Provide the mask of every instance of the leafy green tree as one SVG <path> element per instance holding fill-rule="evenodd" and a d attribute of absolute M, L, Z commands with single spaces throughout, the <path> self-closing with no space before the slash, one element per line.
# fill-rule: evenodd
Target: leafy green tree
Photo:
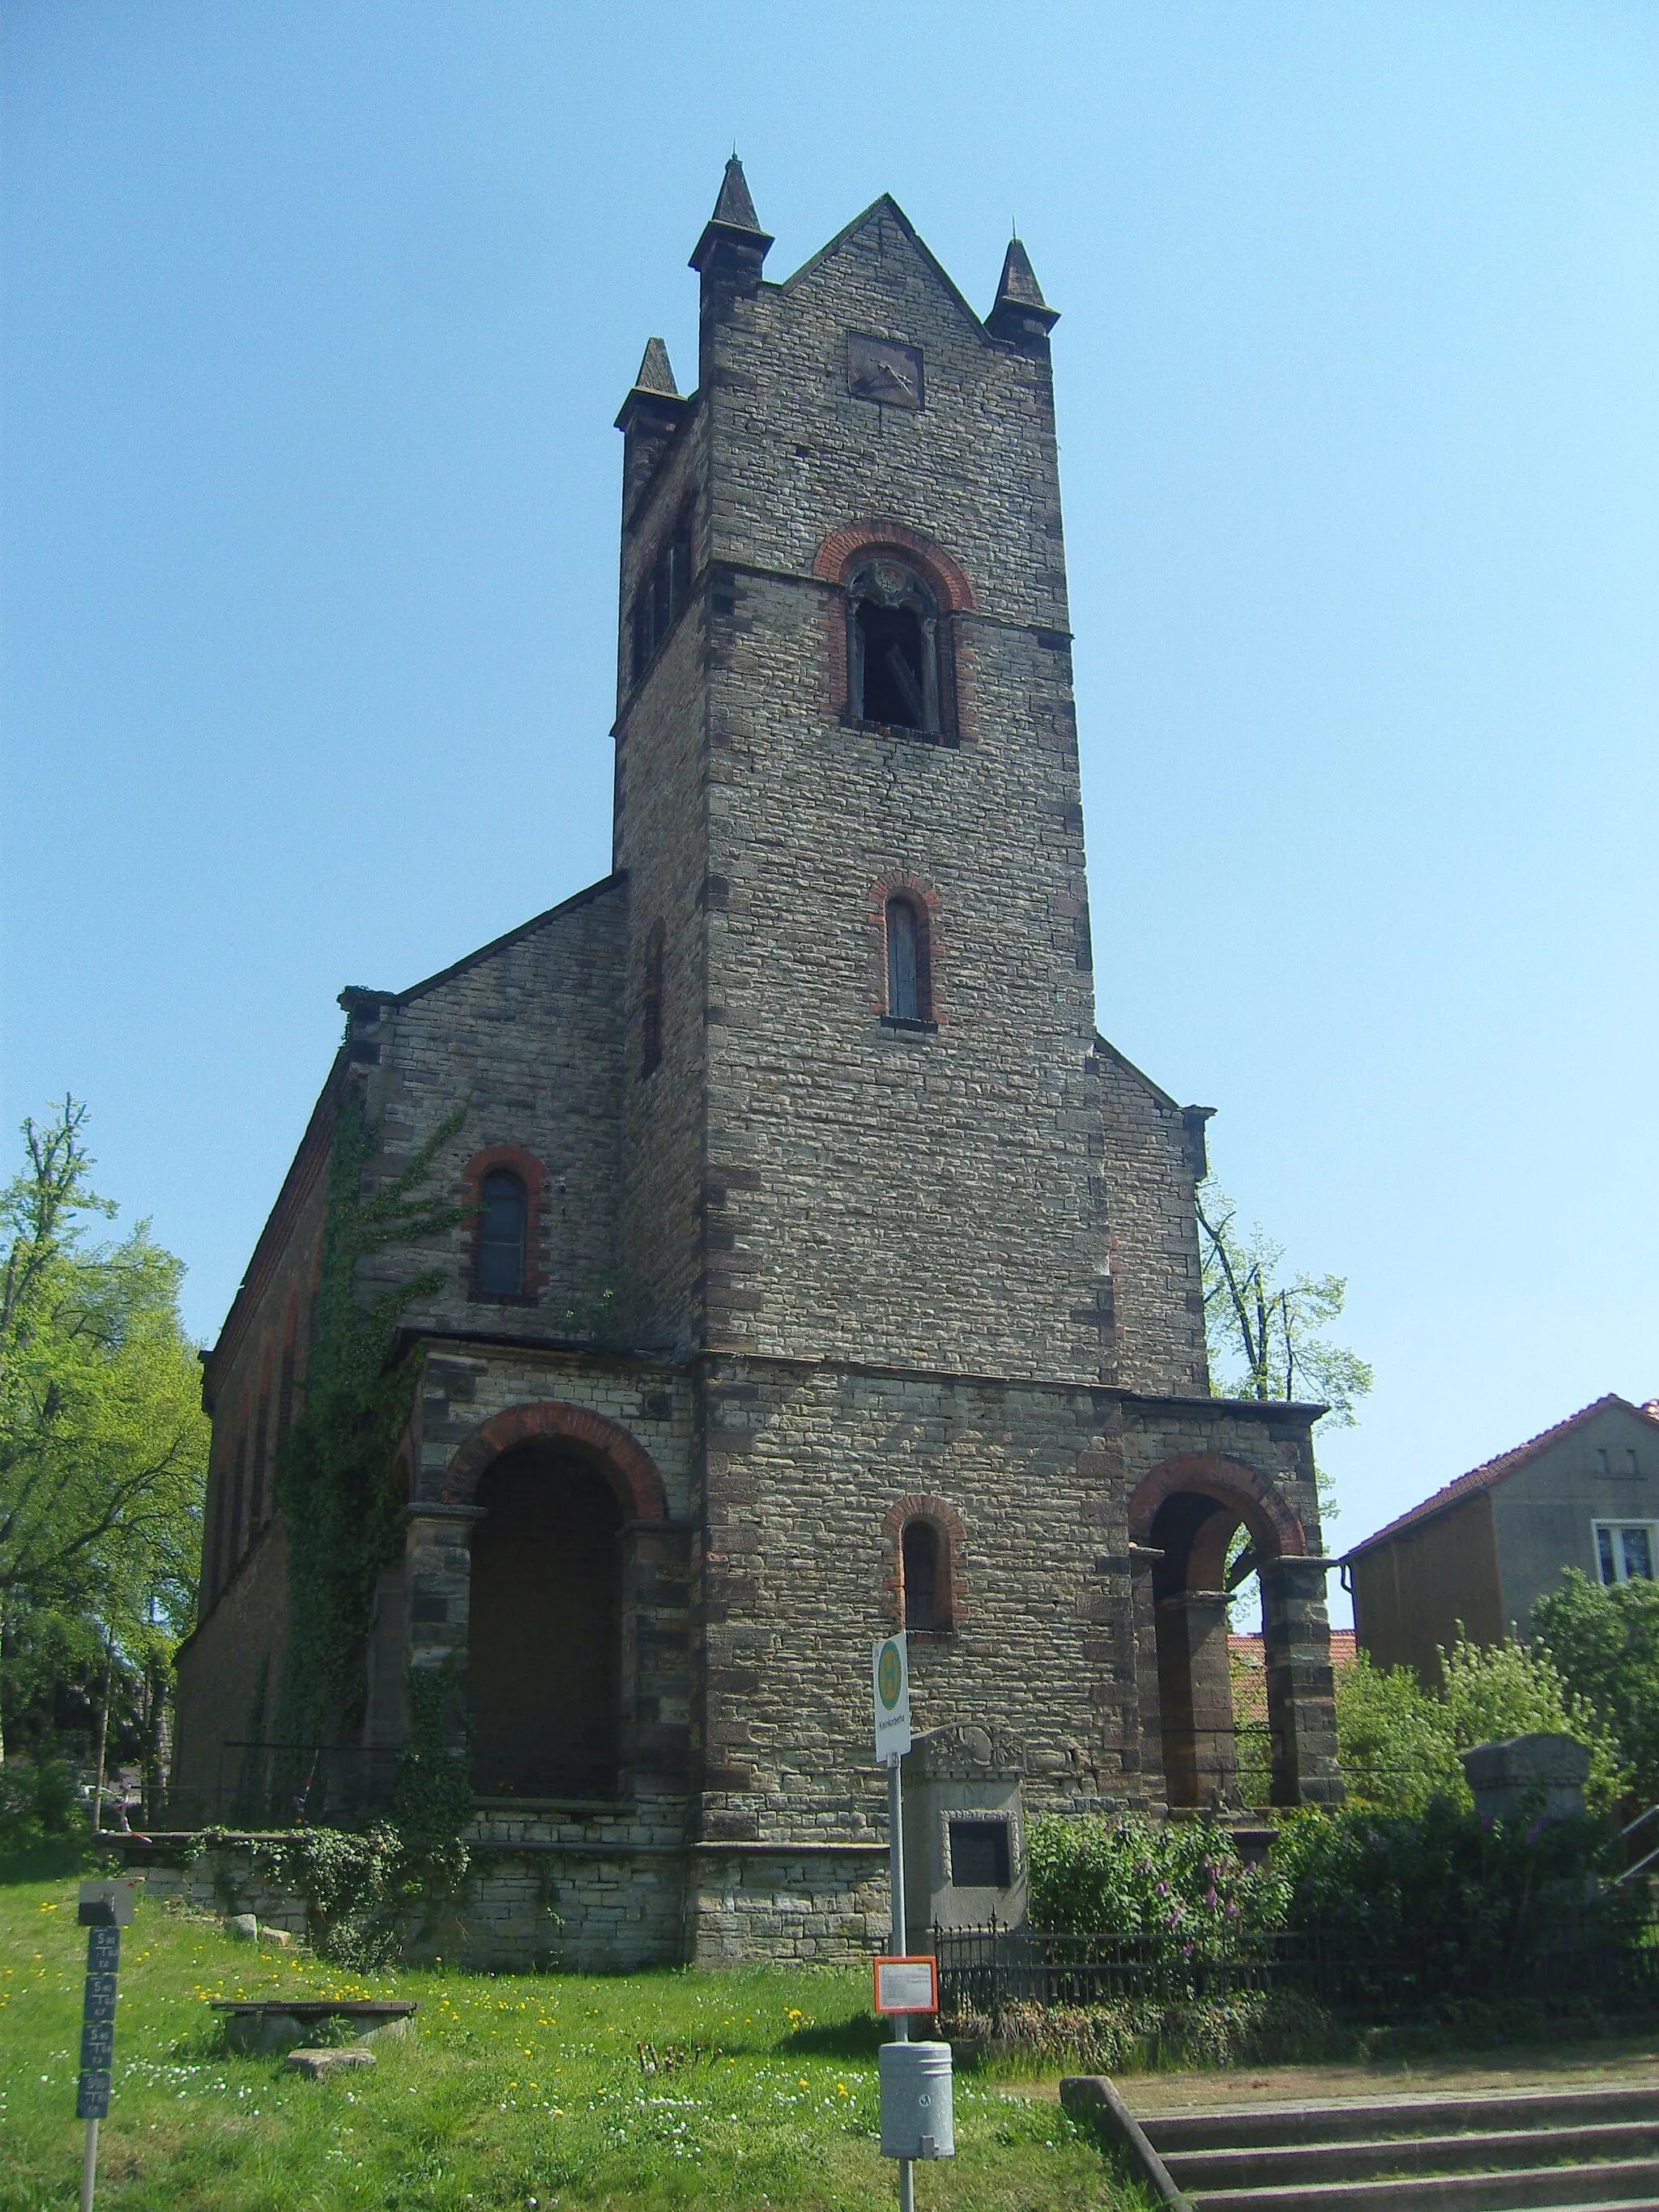
<path fill-rule="evenodd" d="M 1334 1675 L 1340 1770 L 1350 1798 L 1356 1803 L 1415 1816 L 1437 1800 L 1466 1806 L 1470 1802 L 1447 1708 L 1442 1699 L 1424 1689 L 1413 1671 L 1405 1667 L 1378 1669 L 1363 1652 Z"/>
<path fill-rule="evenodd" d="M 1536 1601 L 1532 1616 L 1538 1639 L 1572 1692 L 1589 1703 L 1615 1741 L 1637 1791 L 1647 1803 L 1659 1801 L 1659 1583 L 1638 1579 L 1605 1588 L 1591 1582 L 1577 1570 L 1567 1570 L 1560 1587 Z"/>
<path fill-rule="evenodd" d="M 1569 1734 L 1591 1753 L 1585 1798 L 1591 1812 L 1605 1812 L 1616 1801 L 1627 1779 L 1613 1736 L 1588 1699 L 1574 1693 L 1547 1652 L 1510 1639 L 1489 1648 L 1460 1637 L 1449 1654 L 1443 1652 L 1439 1692 L 1426 1691 L 1409 1668 L 1378 1669 L 1363 1654 L 1337 1674 L 1335 1687 L 1340 1766 L 1349 1793 L 1358 1804 L 1415 1816 L 1438 1801 L 1467 1811 L 1473 1803 L 1458 1754 L 1477 1744 L 1534 1732 Z"/>
<path fill-rule="evenodd" d="M 201 1406 L 198 1358 L 177 1312 L 182 1264 L 155 1243 L 143 1221 L 118 1242 L 90 1242 L 88 1226 L 117 1210 L 93 1190 L 84 1105 L 69 1098 L 48 1122 L 24 1122 L 25 1164 L 0 1197 L 0 1680 L 3 1690 L 10 1650 L 51 1642 L 29 1630 L 30 1616 L 96 1624 L 108 1680 L 113 1652 L 125 1668 L 161 1635 L 174 1638 L 189 1625 L 210 1432 Z"/>
<path fill-rule="evenodd" d="M 1585 1802 L 1594 1813 L 1608 1810 L 1626 1786 L 1628 1777 L 1620 1761 L 1617 1744 L 1588 1700 L 1572 1692 L 1547 1651 L 1508 1638 L 1497 1645 L 1480 1645 L 1460 1637 L 1449 1655 L 1443 1652 L 1443 1681 L 1442 1697 L 1459 1752 L 1478 1744 L 1534 1732 L 1564 1733 L 1577 1738 L 1591 1754 Z"/>

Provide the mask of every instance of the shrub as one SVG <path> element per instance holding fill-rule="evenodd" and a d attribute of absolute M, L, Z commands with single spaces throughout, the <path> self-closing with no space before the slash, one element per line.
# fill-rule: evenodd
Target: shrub
<path fill-rule="evenodd" d="M 1539 1641 L 1572 1693 L 1587 1701 L 1618 1746 L 1620 1756 L 1632 1771 L 1633 1786 L 1648 1803 L 1659 1800 L 1659 1583 L 1638 1578 L 1613 1587 L 1597 1586 L 1576 1570 L 1567 1570 L 1561 1586 L 1536 1601 L 1532 1615 Z"/>
<path fill-rule="evenodd" d="M 1607 1828 L 1593 1820 L 1488 1821 L 1440 1800 L 1416 1816 L 1355 1808 L 1297 1814 L 1280 1830 L 1274 1861 L 1288 1887 L 1286 1923 L 1316 1934 L 1322 1950 L 1350 1963 L 1380 1989 L 1427 1996 L 1474 1994 L 1504 1979 L 1518 1960 L 1542 1951 L 1559 1931 L 1616 1939 L 1634 1905 L 1626 1893 L 1597 1891 L 1595 1878 L 1608 1839 Z"/>
<path fill-rule="evenodd" d="M 1207 1821 L 1155 1826 L 1137 1815 L 1108 1820 L 1043 1814 L 1029 1824 L 1030 1918 L 1036 1928 L 1057 1931 L 1109 1932 L 1156 1938 L 1153 1956 L 1224 1956 L 1242 1936 L 1274 1923 L 1283 1912 L 1287 1892 L 1278 1875 L 1244 1866 L 1227 1831 Z"/>
<path fill-rule="evenodd" d="M 1443 1698 L 1457 1750 L 1534 1731 L 1568 1733 L 1580 1741 L 1591 1754 L 1585 1802 L 1593 1814 L 1609 1811 L 1628 1783 L 1615 1742 L 1588 1699 L 1571 1691 L 1547 1651 L 1507 1638 L 1497 1645 L 1481 1646 L 1460 1637 L 1449 1656 L 1443 1653 Z"/>
<path fill-rule="evenodd" d="M 1443 1653 L 1440 1694 L 1425 1691 L 1408 1668 L 1377 1669 L 1363 1653 L 1335 1676 L 1340 1770 L 1354 1802 L 1404 1814 L 1423 1814 L 1438 1800 L 1468 1812 L 1474 1805 L 1458 1754 L 1479 1743 L 1533 1732 L 1568 1733 L 1591 1753 L 1585 1801 L 1592 1813 L 1604 1813 L 1615 1802 L 1627 1779 L 1613 1736 L 1591 1703 L 1570 1687 L 1548 1651 L 1510 1639 L 1489 1647 L 1460 1637 L 1449 1654 Z"/>
<path fill-rule="evenodd" d="M 34 1759 L 11 1759 L 0 1771 L 0 1853 L 10 1856 L 87 1830 L 89 1815 L 81 1798 L 78 1771 L 67 1758 L 48 1753 Z"/>
<path fill-rule="evenodd" d="M 1092 2072 L 1118 2073 L 1169 2067 L 1291 2063 L 1329 2059 L 1341 2046 L 1341 2035 L 1325 2009 L 1297 1991 L 1243 1990 L 1227 1996 L 1174 2002 L 1121 1998 L 1090 2004 L 1044 2006 L 1030 2001 L 1010 2002 L 996 2016 L 965 2011 L 949 2018 L 951 2041 L 988 2045 L 998 2057 L 1028 2057 L 1040 2065 L 1062 2064 Z"/>
<path fill-rule="evenodd" d="M 1424 1812 L 1436 1798 L 1467 1804 L 1470 1802 L 1445 1704 L 1425 1690 L 1410 1668 L 1377 1668 L 1363 1651 L 1335 1674 L 1335 1697 L 1340 1771 L 1349 1796 L 1356 1802 L 1413 1814 Z"/>

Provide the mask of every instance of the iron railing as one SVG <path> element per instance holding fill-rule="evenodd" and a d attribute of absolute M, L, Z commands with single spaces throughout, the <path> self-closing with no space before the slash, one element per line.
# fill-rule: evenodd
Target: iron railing
<path fill-rule="evenodd" d="M 1316 1925 L 1230 1937 L 1225 1948 L 1175 1944 L 1167 1936 L 1039 1931 L 997 1923 L 933 1929 L 942 2013 L 999 2017 L 1008 2004 L 1021 2001 L 1048 2008 L 1090 2005 L 1125 1999 L 1173 2003 L 1218 1999 L 1260 1990 L 1298 1991 L 1331 2009 L 1373 2018 L 1410 2017 L 1452 2003 L 1518 1999 L 1565 2008 L 1589 2004 L 1612 2014 L 1659 2011 L 1659 1919 L 1625 1917 L 1616 1923 L 1594 1912 L 1554 1919 L 1515 1931 L 1509 1941 L 1475 1946 L 1453 1939 L 1374 1947 Z"/>

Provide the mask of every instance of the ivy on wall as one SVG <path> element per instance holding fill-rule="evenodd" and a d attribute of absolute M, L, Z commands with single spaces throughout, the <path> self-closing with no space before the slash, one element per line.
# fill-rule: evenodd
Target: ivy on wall
<path fill-rule="evenodd" d="M 377 1252 L 441 1236 L 462 1218 L 463 1208 L 439 1199 L 428 1188 L 433 1161 L 463 1124 L 460 1109 L 445 1119 L 403 1169 L 372 1192 L 365 1189 L 365 1170 L 380 1146 L 380 1125 L 368 1117 L 360 1085 L 345 1088 L 330 1155 L 317 1295 L 303 1396 L 278 1464 L 276 1489 L 287 1535 L 289 1619 L 279 1736 L 288 1742 L 320 1744 L 330 1729 L 356 1733 L 366 1698 L 366 1651 L 377 1576 L 400 1554 L 404 1493 L 395 1470 L 395 1452 L 412 1408 L 421 1362 L 419 1348 L 397 1352 L 398 1321 L 407 1307 L 440 1287 L 443 1277 L 434 1269 L 366 1296 L 360 1263 Z"/>

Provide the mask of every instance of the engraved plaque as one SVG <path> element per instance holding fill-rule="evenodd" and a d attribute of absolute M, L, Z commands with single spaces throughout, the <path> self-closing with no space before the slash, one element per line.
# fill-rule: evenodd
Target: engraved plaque
<path fill-rule="evenodd" d="M 898 342 L 850 332 L 848 342 L 848 387 L 854 397 L 883 405 L 918 410 L 924 405 L 922 352 L 917 348 Z"/>

